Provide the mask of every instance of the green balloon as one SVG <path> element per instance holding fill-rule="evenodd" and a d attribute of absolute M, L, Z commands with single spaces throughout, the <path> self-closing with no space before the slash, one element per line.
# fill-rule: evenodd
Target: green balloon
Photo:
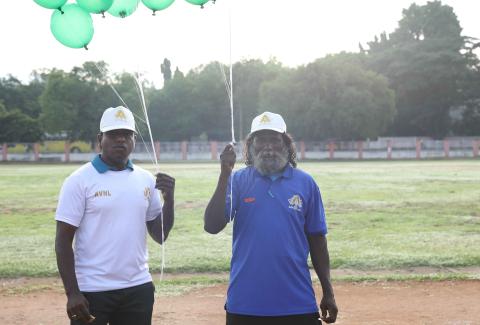
<path fill-rule="evenodd" d="M 171 5 L 174 1 L 175 0 L 142 0 L 143 4 L 150 9 L 154 11 L 153 12 L 165 9 Z"/>
<path fill-rule="evenodd" d="M 67 1 L 68 0 L 34 0 L 34 2 L 43 7 L 49 9 L 58 9 L 62 7 Z"/>
<path fill-rule="evenodd" d="M 79 48 L 86 47 L 93 37 L 94 30 L 92 18 L 89 13 L 76 4 L 68 4 L 62 7 L 63 14 L 59 11 L 55 10 L 51 17 L 51 23 L 50 25 L 51 31 L 54 36 L 59 42 L 68 47 L 75 48 Z"/>
<path fill-rule="evenodd" d="M 91 13 L 99 14 L 102 13 L 106 12 L 112 5 L 114 1 L 115 0 L 77 0 L 78 5 L 85 10 Z"/>
<path fill-rule="evenodd" d="M 199 5 L 203 7 L 203 5 L 209 1 L 210 0 L 185 0 L 188 2 L 195 5 Z"/>
<path fill-rule="evenodd" d="M 115 0 L 112 6 L 109 8 L 108 13 L 116 17 L 119 17 L 124 18 L 132 14 L 137 8 L 140 0 Z"/>

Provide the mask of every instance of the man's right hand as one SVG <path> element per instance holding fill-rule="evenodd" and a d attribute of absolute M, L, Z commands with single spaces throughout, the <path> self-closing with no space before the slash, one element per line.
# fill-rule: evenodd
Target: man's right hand
<path fill-rule="evenodd" d="M 82 293 L 76 293 L 68 295 L 67 308 L 67 313 L 69 318 L 73 320 L 82 322 L 87 324 L 93 322 L 96 318 L 90 314 L 89 309 L 89 305 L 88 301 Z"/>
<path fill-rule="evenodd" d="M 234 147 L 232 144 L 228 144 L 220 155 L 221 167 L 221 173 L 226 176 L 229 176 L 233 170 L 236 159 L 236 155 L 235 152 Z"/>
<path fill-rule="evenodd" d="M 236 158 L 236 156 L 233 144 L 228 144 L 224 149 L 220 155 L 221 171 L 215 191 L 206 208 L 204 216 L 204 230 L 211 234 L 216 234 L 226 227 L 227 221 L 225 215 L 226 193 L 229 178 L 233 170 Z"/>

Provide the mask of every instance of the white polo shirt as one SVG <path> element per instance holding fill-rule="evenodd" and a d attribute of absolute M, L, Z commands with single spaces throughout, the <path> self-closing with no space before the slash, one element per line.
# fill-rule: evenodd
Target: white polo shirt
<path fill-rule="evenodd" d="M 154 219 L 161 214 L 162 208 L 159 191 L 155 187 L 155 179 L 151 173 L 135 165 L 128 165 L 132 167 L 121 171 L 104 170 L 99 173 L 92 163 L 101 158 L 97 157 L 94 161 L 83 165 L 66 179 L 61 190 L 55 219 L 77 227 L 74 240 L 75 269 L 80 291 L 89 292 L 105 291 L 125 288 L 143 284 L 152 280 L 148 267 L 147 234 L 146 222 Z"/>

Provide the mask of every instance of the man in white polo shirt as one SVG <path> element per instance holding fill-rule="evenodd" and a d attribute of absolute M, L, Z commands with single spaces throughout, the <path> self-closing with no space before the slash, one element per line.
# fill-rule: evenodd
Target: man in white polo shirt
<path fill-rule="evenodd" d="M 147 231 L 154 240 L 161 244 L 166 240 L 174 222 L 174 195 L 175 179 L 163 173 L 156 174 L 156 180 L 149 172 L 135 165 L 128 158 L 135 146 L 136 131 L 134 118 L 131 111 L 123 107 L 105 109 L 100 124 L 100 132 L 97 137 L 101 151 L 92 161 L 79 168 L 66 179 L 62 187 L 56 212 L 57 229 L 55 246 L 58 267 L 67 295 L 67 312 L 72 324 L 82 324 L 86 323 L 119 325 L 124 324 L 146 325 L 151 323 L 152 312 L 154 300 L 154 288 L 148 266 Z M 162 206 L 159 189 L 164 201 Z"/>

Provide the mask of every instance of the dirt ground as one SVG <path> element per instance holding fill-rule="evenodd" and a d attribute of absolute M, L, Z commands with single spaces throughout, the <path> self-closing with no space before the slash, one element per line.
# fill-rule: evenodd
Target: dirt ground
<path fill-rule="evenodd" d="M 433 281 L 381 282 L 333 282 L 339 313 L 337 324 L 445 324 L 466 325 L 480 324 L 480 280 L 469 281 Z M 69 324 L 64 311 L 66 300 L 58 279 L 48 278 L 39 280 L 23 279 L 1 280 L 0 295 L 0 325 L 16 324 L 40 325 Z M 225 316 L 223 308 L 227 286 L 223 284 L 194 290 L 179 296 L 157 296 L 154 309 L 153 324 L 175 325 L 179 324 L 206 325 L 223 325 Z M 30 288 L 23 293 L 22 287 Z"/>

